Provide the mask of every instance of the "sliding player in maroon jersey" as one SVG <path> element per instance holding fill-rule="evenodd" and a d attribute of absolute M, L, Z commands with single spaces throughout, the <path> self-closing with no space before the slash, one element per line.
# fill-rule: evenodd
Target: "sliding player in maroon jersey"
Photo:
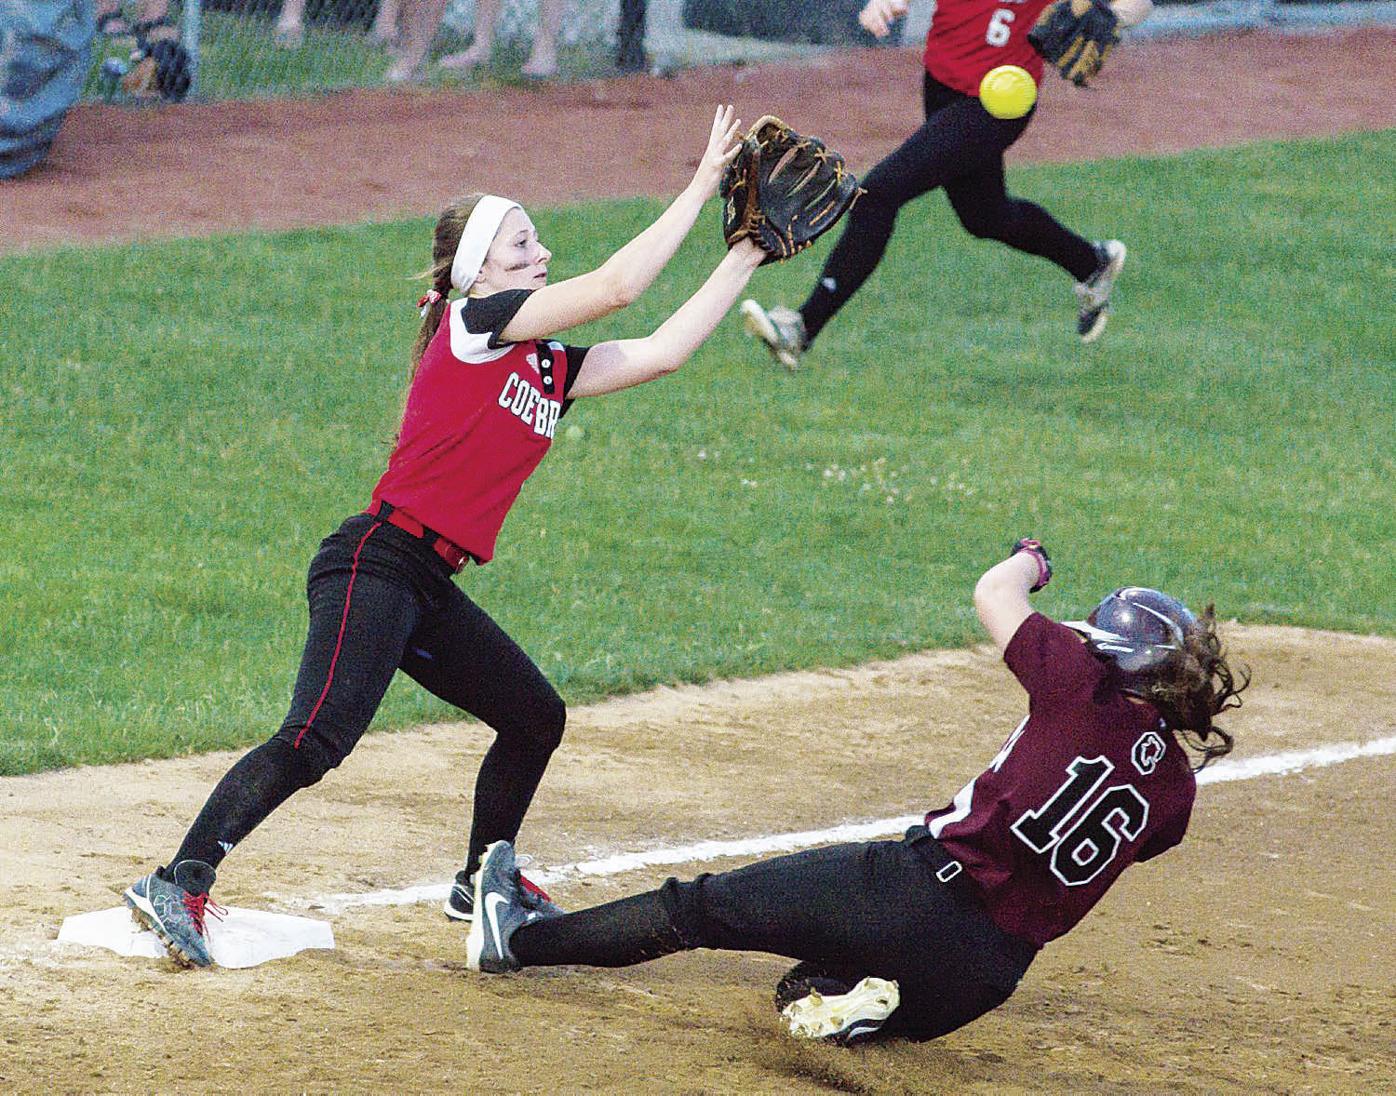
<path fill-rule="evenodd" d="M 549 339 L 552 334 L 605 316 L 633 302 L 664 268 L 692 227 L 738 147 L 738 125 L 729 106 L 717 110 L 699 166 L 689 185 L 654 223 L 593 272 L 548 285 L 549 251 L 519 204 L 494 195 L 473 195 L 444 210 L 435 229 L 430 291 L 419 302 L 424 320 L 413 354 L 413 372 L 398 439 L 367 510 L 349 518 L 322 543 L 309 571 L 310 627 L 289 713 L 279 732 L 238 761 L 215 789 L 172 860 L 127 888 L 125 899 L 139 921 L 157 931 L 179 963 L 210 965 L 203 923 L 209 891 L 222 858 L 294 792 L 316 783 L 347 756 L 367 727 L 399 668 L 438 697 L 476 716 L 496 733 L 478 774 L 466 861 L 445 906 L 448 917 L 469 920 L 471 892 L 465 882 L 490 842 L 514 839 L 565 725 L 565 704 L 531 659 L 451 580 L 469 561 L 485 565 L 493 556 L 497 534 L 521 487 L 548 451 L 559 420 L 575 399 L 613 392 L 673 373 L 704 343 L 766 255 L 748 240 L 732 248 L 697 292 L 649 336 L 577 348 Z M 529 897 L 536 908 L 554 909 L 535 887 Z"/>
<path fill-rule="evenodd" d="M 1184 745 L 1198 749 L 1203 764 L 1230 751 L 1233 738 L 1212 724 L 1241 689 L 1223 655 L 1210 606 L 1200 617 L 1159 591 L 1130 587 L 1113 592 L 1083 621 L 1059 624 L 1031 610 L 1028 596 L 1051 577 L 1049 557 L 1038 542 L 1025 540 L 979 579 L 974 599 L 981 621 L 1029 697 L 1029 713 L 984 771 L 901 839 L 819 848 L 680 883 L 673 878 L 654 891 L 562 916 L 521 903 L 512 847 L 504 842 L 488 849 L 480 872 L 467 957 L 470 968 L 492 973 L 544 965 L 624 966 L 697 947 L 770 952 L 801 960 L 777 985 L 776 998 L 795 1035 L 849 1044 L 878 1035 L 930 1039 L 959 1028 L 1007 1000 L 1041 947 L 1074 927 L 1128 865 L 1157 856 L 1183 839 L 1197 787 Z"/>

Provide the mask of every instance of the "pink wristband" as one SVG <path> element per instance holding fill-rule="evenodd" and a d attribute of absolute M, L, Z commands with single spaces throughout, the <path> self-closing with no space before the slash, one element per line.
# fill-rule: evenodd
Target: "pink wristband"
<path fill-rule="evenodd" d="M 1043 588 L 1049 581 L 1052 573 L 1045 552 L 1039 543 L 1034 541 L 1028 541 L 1021 546 L 1018 551 L 1032 556 L 1037 565 L 1038 571 L 1037 581 L 1030 587 L 1030 592 L 1035 592 Z"/>
<path fill-rule="evenodd" d="M 1033 589 L 1039 589 L 1046 585 L 1052 575 L 1041 550 L 1036 548 L 1024 549 L 1032 556 L 1038 567 L 1038 580 Z"/>

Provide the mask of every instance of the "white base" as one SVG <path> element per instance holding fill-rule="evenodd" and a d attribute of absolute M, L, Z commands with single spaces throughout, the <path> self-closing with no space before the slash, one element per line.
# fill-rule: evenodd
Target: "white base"
<path fill-rule="evenodd" d="M 253 967 L 271 960 L 288 957 L 307 949 L 333 949 L 335 945 L 330 923 L 309 918 L 227 906 L 226 916 L 219 921 L 209 912 L 206 922 L 210 952 L 216 965 L 231 968 Z M 64 920 L 57 939 L 59 943 L 106 948 L 120 955 L 145 958 L 163 958 L 169 954 L 155 933 L 141 928 L 132 920 L 129 908 L 120 907 L 71 916 Z"/>

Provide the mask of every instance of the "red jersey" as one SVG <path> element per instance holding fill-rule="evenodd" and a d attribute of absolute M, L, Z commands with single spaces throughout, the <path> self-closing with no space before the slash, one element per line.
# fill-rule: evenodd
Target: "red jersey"
<path fill-rule="evenodd" d="M 454 300 L 420 362 L 409 391 L 397 442 L 372 497 L 374 505 L 385 500 L 465 550 L 480 564 L 491 560 L 499 529 L 525 481 L 549 450 L 557 423 L 571 402 L 566 397 L 587 350 L 548 341 L 501 343 L 499 336 L 532 291 L 512 290 L 486 297 Z"/>
<path fill-rule="evenodd" d="M 1028 32 L 1051 0 L 937 0 L 923 56 L 924 68 L 939 82 L 964 94 L 977 97 L 981 80 L 988 71 L 1001 65 L 1015 65 L 1025 69 L 1040 85 L 1043 71 L 1043 59 L 1027 40 Z"/>
<path fill-rule="evenodd" d="M 1151 706 L 1138 704 L 1105 685 L 1109 667 L 1092 655 L 1074 631 L 1034 613 L 1018 629 L 1005 651 L 1004 660 L 1029 694 L 1029 713 L 984 773 L 964 787 L 949 806 L 926 816 L 929 831 L 978 884 L 992 919 L 1006 932 L 1040 945 L 1066 932 L 1082 918 L 1129 864 L 1156 856 L 1183 839 L 1197 788 L 1185 751 Z"/>

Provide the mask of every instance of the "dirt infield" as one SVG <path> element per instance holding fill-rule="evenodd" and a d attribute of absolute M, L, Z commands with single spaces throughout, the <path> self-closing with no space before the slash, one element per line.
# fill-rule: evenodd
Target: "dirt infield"
<path fill-rule="evenodd" d="M 63 915 L 116 904 L 120 888 L 173 846 L 233 754 L 0 780 L 6 887 L 0 895 L 0 1089 L 26 1091 L 286 1091 L 1061 1092 L 1378 1092 L 1396 1069 L 1391 940 L 1396 929 L 1396 822 L 1388 809 L 1396 756 L 1202 787 L 1189 840 L 1157 862 L 1130 870 L 1080 928 L 1046 950 L 1006 1007 L 933 1045 L 896 1044 L 850 1052 L 794 1044 L 780 1034 L 769 996 L 784 961 L 754 954 L 690 954 L 623 971 L 566 970 L 490 979 L 464 971 L 463 934 L 431 905 L 348 909 L 333 919 L 339 947 L 243 971 L 190 972 L 51 942 Z M 840 821 L 892 818 L 946 803 L 961 783 L 981 769 L 1022 713 L 1022 693 L 990 650 L 922 654 L 860 669 L 662 691 L 577 710 L 520 841 L 547 868 L 604 853 L 825 827 Z M 294 799 L 226 863 L 219 898 L 244 907 L 278 905 L 268 894 L 305 897 L 445 881 L 460 853 L 469 784 L 486 742 L 477 725 L 455 725 L 371 738 L 321 786 Z M 1231 628 L 1234 650 L 1259 672 L 1244 709 L 1232 714 L 1241 759 L 1396 734 L 1396 641 L 1264 628 Z M 658 883 L 664 873 L 650 869 L 553 888 L 565 904 L 588 904 Z"/>
<path fill-rule="evenodd" d="M 920 119 L 919 56 L 915 50 L 867 50 L 812 62 L 688 71 L 673 79 L 644 77 L 576 85 L 468 93 L 364 91 L 313 100 L 129 110 L 95 105 L 71 113 L 45 167 L 0 189 L 0 250 L 87 240 L 198 234 L 251 227 L 280 228 L 434 212 L 453 196 L 475 188 L 504 193 L 528 203 L 675 192 L 686 180 L 717 102 L 733 101 L 747 122 L 770 112 L 824 138 L 861 171 L 904 138 Z M 1096 90 L 1078 91 L 1055 77 L 1044 84 L 1042 109 L 1013 155 L 1018 160 L 1068 160 L 1392 126 L 1396 84 L 1389 58 L 1396 53 L 1396 28 L 1368 27 L 1337 35 L 1307 36 L 1254 33 L 1138 43 L 1116 51 Z"/>

